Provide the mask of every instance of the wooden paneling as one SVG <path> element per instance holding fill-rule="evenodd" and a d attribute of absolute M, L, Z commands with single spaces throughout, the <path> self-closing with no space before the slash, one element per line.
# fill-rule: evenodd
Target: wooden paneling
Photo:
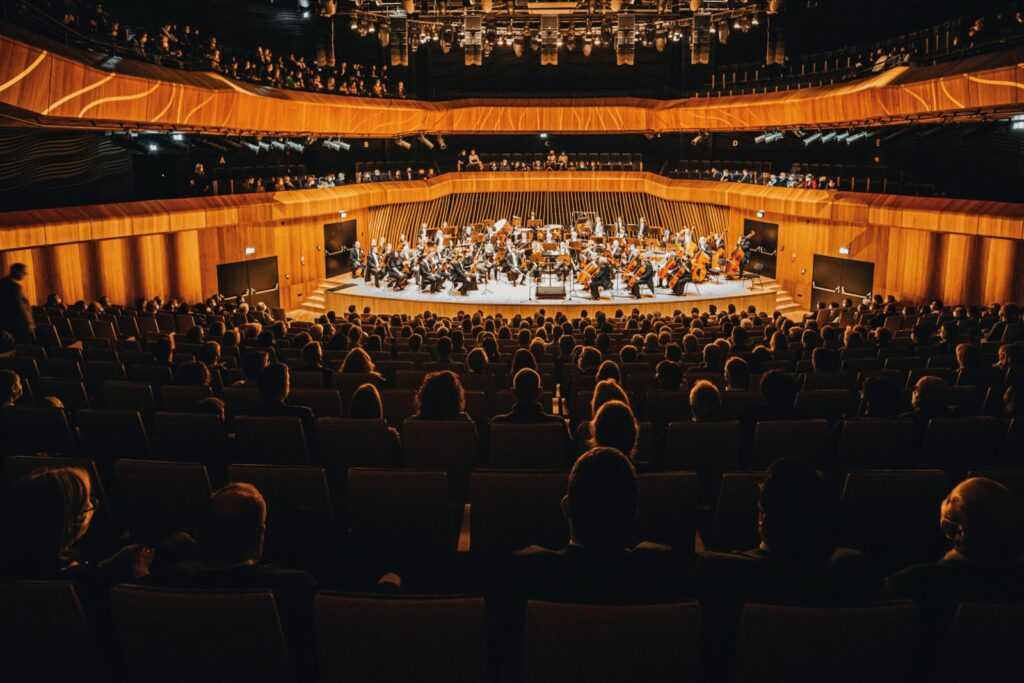
<path fill-rule="evenodd" d="M 458 224 L 537 210 L 542 219 L 562 219 L 573 210 L 599 210 L 607 220 L 621 214 L 630 221 L 644 214 L 653 225 L 661 221 L 675 229 L 688 224 L 702 234 L 727 228 L 732 242 L 743 228 L 743 220 L 765 211 L 763 220 L 779 224 L 778 280 L 804 306 L 809 302 L 814 253 L 839 256 L 839 247 L 849 247 L 851 258 L 875 263 L 875 292 L 913 301 L 941 298 L 947 302 L 1024 300 L 1024 247 L 1024 205 L 944 199 L 845 193 L 675 180 L 644 173 L 538 173 L 449 174 L 433 180 L 346 186 L 333 189 L 158 201 L 32 211 L 0 213 L 0 264 L 5 270 L 14 261 L 28 264 L 31 274 L 25 289 L 34 302 L 54 290 L 70 301 L 108 296 L 112 302 L 157 295 L 195 300 L 216 292 L 216 265 L 277 255 L 283 305 L 296 308 L 324 277 L 323 224 L 340 221 L 339 211 L 357 222 L 359 239 L 366 245 L 376 235 L 394 240 L 400 230 L 409 235 L 421 222 Z"/>
<path fill-rule="evenodd" d="M 532 100 L 528 99 L 464 100 L 440 103 L 348 97 L 269 88 L 235 82 L 213 73 L 183 73 L 155 67 L 134 70 L 146 76 L 104 71 L 34 47 L 0 35 L 0 103 L 63 122 L 156 126 L 184 130 L 384 137 L 429 132 L 449 134 L 559 132 L 594 133 L 763 130 L 772 127 L 862 125 L 869 121 L 889 122 L 903 118 L 925 119 L 955 111 L 1021 108 L 1024 72 L 1017 64 L 908 82 L 895 82 L 909 70 L 902 66 L 853 83 L 755 95 L 662 101 L 626 98 Z"/>

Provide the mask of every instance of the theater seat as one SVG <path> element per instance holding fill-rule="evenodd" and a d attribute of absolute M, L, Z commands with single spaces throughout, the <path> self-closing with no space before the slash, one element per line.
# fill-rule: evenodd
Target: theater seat
<path fill-rule="evenodd" d="M 672 546 L 680 555 L 685 556 L 693 553 L 696 528 L 696 510 L 700 492 L 697 475 L 692 472 L 641 473 L 638 478 L 639 507 L 636 528 L 636 540 L 657 542 Z"/>
<path fill-rule="evenodd" d="M 442 469 L 448 471 L 450 491 L 454 501 L 465 501 L 469 471 L 478 459 L 478 444 L 476 428 L 473 423 L 465 421 L 434 421 L 409 419 L 404 422 L 401 433 L 405 466 L 420 469 Z"/>
<path fill-rule="evenodd" d="M 101 463 L 108 463 L 119 458 L 147 458 L 150 454 L 150 446 L 148 436 L 140 414 L 134 411 L 82 409 L 75 416 L 80 442 L 80 453 Z"/>
<path fill-rule="evenodd" d="M 199 401 L 211 397 L 213 393 L 209 386 L 164 385 L 160 390 L 161 411 L 170 412 L 195 412 Z"/>
<path fill-rule="evenodd" d="M 803 420 L 771 421 L 760 421 L 756 423 L 754 445 L 752 456 L 752 465 L 766 467 L 779 458 L 786 457 L 801 458 L 811 462 L 817 462 L 830 451 L 831 437 L 827 420 L 823 419 L 808 419 Z"/>
<path fill-rule="evenodd" d="M 274 683 L 294 681 L 296 676 L 290 659 L 273 593 L 266 591 L 239 591 L 167 590 L 123 584 L 110 590 L 110 603 L 113 621 L 125 671 L 145 672 L 146 680 L 162 682 L 193 680 L 198 676 L 206 680 L 247 681 Z"/>
<path fill-rule="evenodd" d="M 942 467 L 955 474 L 964 472 L 970 466 L 984 466 L 998 463 L 998 450 L 1006 435 L 1006 427 L 1001 421 L 991 417 L 968 417 L 933 419 L 929 422 L 925 437 L 923 452 L 928 458 L 931 464 Z"/>
<path fill-rule="evenodd" d="M 800 392 L 797 399 L 797 407 L 806 417 L 824 419 L 834 423 L 843 418 L 856 416 L 858 407 L 858 401 L 855 395 L 845 388 L 830 388 L 832 389 L 806 390 Z"/>
<path fill-rule="evenodd" d="M 690 470 L 719 472 L 736 469 L 739 465 L 741 426 L 738 420 L 719 422 L 674 422 L 668 425 L 663 458 L 663 467 L 668 470 Z"/>
<path fill-rule="evenodd" d="M 18 428 L 6 430 L 0 446 L 0 453 L 7 455 L 34 455 L 38 453 L 45 453 L 54 456 L 63 455 L 68 456 L 78 454 L 77 439 L 70 425 L 65 412 L 48 407 L 32 407 L 16 405 L 0 408 L 0 414 L 5 422 L 16 424 Z"/>
<path fill-rule="evenodd" d="M 528 601 L 526 613 L 526 681 L 541 683 L 556 681 L 584 681 L 588 683 L 631 683 L 641 681 L 665 681 L 682 682 L 702 680 L 699 656 L 700 624 L 700 608 L 697 602 L 650 605 L 592 605 Z"/>
<path fill-rule="evenodd" d="M 557 468 L 566 466 L 566 452 L 567 444 L 566 427 L 562 423 L 552 422 L 543 424 L 490 424 L 490 449 L 489 464 L 493 467 L 518 468 Z"/>
<path fill-rule="evenodd" d="M 864 551 L 885 571 L 892 571 L 915 562 L 935 561 L 948 547 L 941 534 L 938 521 L 940 504 L 951 488 L 949 480 L 942 470 L 865 470 L 847 474 L 841 498 L 841 543 Z"/>
<path fill-rule="evenodd" d="M 820 681 L 859 683 L 866 681 L 901 683 L 912 679 L 920 628 L 918 613 L 912 605 L 901 603 L 869 608 L 838 609 L 748 604 L 743 608 L 736 654 L 735 680 L 758 683 L 790 683 L 798 681 Z"/>
<path fill-rule="evenodd" d="M 352 468 L 348 474 L 347 507 L 353 542 L 357 548 L 368 548 L 375 552 L 402 556 L 419 554 L 430 557 L 449 555 L 454 552 L 461 507 L 454 511 L 448 504 L 448 482 L 445 472 Z"/>
<path fill-rule="evenodd" d="M 119 512 L 132 535 L 139 542 L 157 543 L 169 533 L 184 531 L 194 535 L 199 531 L 208 508 L 212 491 L 210 481 L 203 465 L 194 463 L 121 459 L 114 466 L 114 495 L 118 503 Z"/>
<path fill-rule="evenodd" d="M 222 469 L 224 464 L 230 459 L 224 425 L 218 416 L 211 414 L 157 412 L 154 417 L 154 431 L 153 448 L 158 458 L 182 462 L 199 462 L 210 466 L 217 465 Z"/>
<path fill-rule="evenodd" d="M 66 581 L 21 581 L 0 584 L 0 629 L 4 634 L 4 665 L 11 679 L 25 675 L 36 681 L 109 680 L 110 673 L 94 629 L 83 608 L 74 584 Z M 59 643 L 59 655 L 55 655 L 54 646 Z"/>
<path fill-rule="evenodd" d="M 568 527 L 559 502 L 565 494 L 568 474 L 564 472 L 520 472 L 477 470 L 472 475 L 470 483 L 471 552 L 482 555 L 506 553 L 530 545 L 540 545 L 553 548 L 563 547 L 568 541 Z"/>
<path fill-rule="evenodd" d="M 293 389 L 286 402 L 290 405 L 304 406 L 310 408 L 317 418 L 336 417 L 342 417 L 342 406 L 339 392 L 333 389 L 303 388 Z"/>
<path fill-rule="evenodd" d="M 152 387 L 144 383 L 121 381 L 106 381 L 103 386 L 103 405 L 109 410 L 131 410 L 138 411 L 143 417 L 144 421 L 148 424 L 156 409 L 156 405 Z"/>
<path fill-rule="evenodd" d="M 297 417 L 261 417 L 239 416 L 234 419 L 235 435 L 236 433 L 234 462 L 270 464 L 308 464 L 310 460 L 301 418 Z"/>
<path fill-rule="evenodd" d="M 89 408 L 90 402 L 84 384 L 79 380 L 42 377 L 38 382 L 37 393 L 39 397 L 53 396 L 61 400 L 66 411 L 72 414 L 84 408 Z"/>
<path fill-rule="evenodd" d="M 908 465 L 916 461 L 913 443 L 914 433 L 914 425 L 910 420 L 861 418 L 843 420 L 838 442 L 839 463 L 843 466 L 849 468 L 877 467 L 890 468 Z"/>
<path fill-rule="evenodd" d="M 485 606 L 482 598 L 454 597 L 421 598 L 417 597 L 390 598 L 351 596 L 334 593 L 319 593 L 314 600 L 314 612 L 320 681 L 373 681 L 377 683 L 407 683 L 411 681 L 431 681 L 474 682 L 483 680 L 485 661 Z"/>

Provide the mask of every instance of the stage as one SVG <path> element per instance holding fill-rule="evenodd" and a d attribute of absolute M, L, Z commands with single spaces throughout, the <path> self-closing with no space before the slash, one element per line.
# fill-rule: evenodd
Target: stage
<path fill-rule="evenodd" d="M 705 312 L 712 304 L 722 309 L 732 304 L 741 309 L 753 305 L 760 311 L 773 312 L 776 307 L 776 284 L 767 278 L 713 282 L 687 286 L 685 296 L 675 296 L 668 290 L 659 288 L 653 296 L 649 289 L 642 290 L 642 299 L 634 299 L 624 287 L 611 291 L 602 291 L 601 300 L 592 300 L 589 292 L 574 286 L 571 297 L 555 299 L 537 299 L 534 285 L 515 287 L 504 281 L 492 282 L 487 288 L 460 295 L 452 291 L 447 284 L 437 295 L 421 291 L 413 281 L 401 292 L 346 276 L 334 278 L 325 293 L 325 308 L 341 313 L 353 305 L 360 311 L 367 306 L 374 313 L 416 314 L 425 310 L 448 316 L 461 312 L 481 310 L 485 313 L 512 316 L 516 314 L 533 314 L 540 308 L 550 311 L 559 310 L 572 317 L 584 309 L 590 312 L 603 310 L 610 314 L 619 308 L 627 312 L 636 307 L 643 313 L 671 314 L 675 310 L 689 312 L 693 307 Z"/>

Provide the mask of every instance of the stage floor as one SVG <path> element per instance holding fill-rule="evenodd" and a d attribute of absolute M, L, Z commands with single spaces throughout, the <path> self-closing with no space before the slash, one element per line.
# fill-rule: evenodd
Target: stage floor
<path fill-rule="evenodd" d="M 759 280 L 707 282 L 696 287 L 688 284 L 685 296 L 675 296 L 669 290 L 658 288 L 653 296 L 647 287 L 641 291 L 642 299 L 634 299 L 623 286 L 613 291 L 603 290 L 600 300 L 593 300 L 589 292 L 574 286 L 570 297 L 555 299 L 537 299 L 534 285 L 513 287 L 503 280 L 465 295 L 456 294 L 447 284 L 437 295 L 421 291 L 413 281 L 402 291 L 376 287 L 363 281 L 346 277 L 333 279 L 336 284 L 325 292 L 326 307 L 340 313 L 353 304 L 360 310 L 366 306 L 379 313 L 416 313 L 427 309 L 443 315 L 451 315 L 460 311 L 482 310 L 488 313 L 500 313 L 508 315 L 532 313 L 539 308 L 571 311 L 607 309 L 611 311 L 620 308 L 628 311 L 635 307 L 644 312 L 659 312 L 668 314 L 677 309 L 688 312 L 695 307 L 704 312 L 712 303 L 721 309 L 731 303 L 739 307 L 756 306 L 758 310 L 775 311 L 776 287 L 774 281 L 763 278 Z"/>

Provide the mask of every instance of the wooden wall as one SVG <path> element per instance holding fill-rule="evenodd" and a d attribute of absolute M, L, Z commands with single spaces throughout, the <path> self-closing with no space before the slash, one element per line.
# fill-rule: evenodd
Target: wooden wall
<path fill-rule="evenodd" d="M 885 124 L 905 119 L 932 120 L 949 113 L 996 109 L 1021 110 L 1024 72 L 1014 60 L 989 59 L 952 68 L 942 77 L 899 80 L 909 69 L 903 66 L 856 82 L 785 92 L 767 92 L 757 95 L 660 101 L 629 98 L 586 100 L 473 99 L 439 103 L 348 97 L 260 87 L 210 73 L 182 72 L 134 62 L 114 72 L 94 68 L 67 56 L 52 53 L 0 35 L 0 103 L 67 125 L 142 126 L 150 128 L 287 135 L 343 135 L 357 137 L 385 137 L 425 132 L 451 134 L 537 133 L 595 133 L 762 130 L 775 127 Z"/>
<path fill-rule="evenodd" d="M 12 262 L 25 262 L 32 271 L 26 289 L 32 301 L 41 301 L 50 292 L 59 292 L 66 300 L 93 299 L 103 295 L 118 303 L 157 295 L 195 300 L 215 292 L 217 264 L 278 256 L 283 305 L 294 309 L 319 285 L 324 275 L 323 224 L 340 221 L 339 211 L 357 222 L 357 235 L 364 245 L 385 226 L 379 222 L 389 207 L 430 203 L 453 197 L 451 206 L 501 208 L 472 197 L 492 198 L 494 193 L 621 193 L 647 209 L 661 201 L 679 211 L 700 209 L 710 222 L 725 221 L 732 241 L 743 227 L 743 220 L 764 211 L 764 220 L 780 225 L 779 280 L 805 306 L 809 301 L 814 253 L 838 256 L 839 247 L 850 247 L 850 258 L 875 262 L 875 292 L 917 301 L 938 297 L 949 303 L 1024 299 L 1024 205 L 947 199 L 828 192 L 668 179 L 646 173 L 540 172 L 450 174 L 431 180 L 347 186 L 333 189 L 171 200 L 0 213 L 0 268 L 7 269 Z M 256 253 L 246 258 L 245 247 L 255 247 Z"/>

